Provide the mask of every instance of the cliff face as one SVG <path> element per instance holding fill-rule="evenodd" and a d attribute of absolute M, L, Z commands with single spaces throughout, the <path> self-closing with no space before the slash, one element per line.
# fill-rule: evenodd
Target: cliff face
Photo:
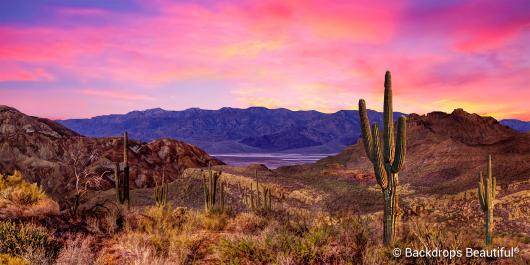
<path fill-rule="evenodd" d="M 493 158 L 493 171 L 499 184 L 505 184 L 515 180 L 521 180 L 530 178 L 530 135 L 517 132 L 501 124 L 491 117 L 483 117 L 458 109 L 449 114 L 440 112 L 435 112 L 420 116 L 415 114 L 409 115 L 407 123 L 407 156 L 404 167 L 400 175 L 400 184 L 409 184 L 417 190 L 430 192 L 449 193 L 476 187 L 479 171 L 485 171 L 487 155 L 491 154 Z M 358 143 L 349 147 L 338 155 L 325 158 L 312 165 L 285 167 L 277 169 L 279 173 L 290 174 L 319 174 L 323 177 L 330 175 L 344 176 L 364 181 L 375 181 L 372 165 L 366 156 L 361 139 Z M 365 175 L 372 175 L 368 179 Z"/>
<path fill-rule="evenodd" d="M 103 181 L 98 185 L 100 189 L 106 189 L 111 187 L 113 183 L 112 171 L 114 163 L 122 161 L 123 157 L 123 144 L 121 138 L 97 138 L 85 137 L 50 120 L 28 116 L 13 108 L 5 106 L 0 106 L 0 173 L 9 173 L 19 169 L 29 181 L 36 182 L 43 186 L 52 196 L 57 196 L 70 191 L 75 187 L 75 170 L 79 171 L 86 170 L 91 173 L 103 176 Z M 214 165 L 220 165 L 224 163 L 212 157 L 197 147 L 183 142 L 169 139 L 162 139 L 147 143 L 133 140 L 129 140 L 129 158 L 131 169 L 130 187 L 134 188 L 154 186 L 154 177 L 158 177 L 164 171 L 169 178 L 173 179 L 180 175 L 184 169 L 192 167 L 205 167 L 210 162 Z"/>

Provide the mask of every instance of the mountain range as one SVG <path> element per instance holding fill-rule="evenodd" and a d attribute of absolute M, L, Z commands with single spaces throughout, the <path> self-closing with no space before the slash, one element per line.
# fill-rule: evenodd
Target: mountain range
<path fill-rule="evenodd" d="M 99 116 L 87 119 L 72 119 L 56 121 L 61 124 L 83 135 L 95 137 L 108 137 L 117 136 L 127 130 L 131 138 L 143 141 L 149 141 L 162 138 L 172 138 L 196 145 L 210 153 L 219 154 L 223 153 L 278 152 L 305 153 L 338 153 L 348 146 L 356 142 L 360 134 L 358 112 L 354 110 L 343 110 L 329 114 L 316 111 L 293 111 L 286 109 L 269 109 L 262 107 L 251 107 L 246 109 L 230 108 L 226 107 L 218 110 L 208 110 L 193 108 L 181 111 L 169 111 L 158 108 L 141 111 L 134 111 L 121 115 L 109 115 Z M 504 120 L 500 123 L 519 131 L 530 131 L 530 122 L 515 120 Z M 373 122 L 382 123 L 382 113 L 370 110 L 369 117 Z M 395 113 L 396 118 L 405 114 L 401 113 Z"/>
<path fill-rule="evenodd" d="M 358 114 L 356 110 L 344 110 L 329 114 L 313 111 L 293 111 L 286 109 L 269 109 L 261 107 L 252 107 L 247 109 L 229 108 L 222 108 L 218 110 L 206 110 L 195 108 L 179 111 L 169 111 L 158 108 L 141 111 L 135 111 L 122 115 L 108 115 L 85 119 L 58 120 L 57 122 L 83 135 L 95 137 L 105 137 L 118 136 L 124 131 L 128 131 L 131 138 L 146 141 L 162 138 L 172 138 L 196 145 L 210 153 L 286 152 L 309 153 L 336 153 L 356 142 L 360 134 Z M 370 119 L 376 122 L 382 123 L 382 114 L 375 111 L 369 111 Z M 396 118 L 404 114 L 396 113 Z"/>
<path fill-rule="evenodd" d="M 505 120 L 501 120 L 500 123 L 513 129 L 519 132 L 530 132 L 530 121 L 523 121 L 515 119 L 503 119 Z"/>

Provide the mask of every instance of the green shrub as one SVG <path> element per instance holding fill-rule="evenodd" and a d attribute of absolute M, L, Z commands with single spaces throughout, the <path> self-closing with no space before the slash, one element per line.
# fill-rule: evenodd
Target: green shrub
<path fill-rule="evenodd" d="M 32 225 L 19 224 L 9 221 L 0 221 L 0 252 L 14 256 L 20 256 L 24 254 L 24 252 L 30 249 L 36 251 L 41 251 L 45 253 L 46 257 L 53 259 L 56 257 L 61 247 L 59 243 L 48 234 L 46 230 Z"/>
<path fill-rule="evenodd" d="M 46 197 L 46 196 L 43 190 L 35 184 L 31 184 L 26 181 L 20 172 L 16 171 L 13 175 L 9 176 L 0 175 L 0 198 L 8 200 L 18 204 L 25 205 L 31 205 Z"/>

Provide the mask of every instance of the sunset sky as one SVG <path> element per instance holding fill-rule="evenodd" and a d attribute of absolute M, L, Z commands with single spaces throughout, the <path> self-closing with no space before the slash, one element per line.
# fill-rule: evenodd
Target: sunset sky
<path fill-rule="evenodd" d="M 262 106 L 274 108 L 281 107 L 297 110 L 315 109 L 326 112 L 357 108 L 358 98 L 365 98 L 369 108 L 381 111 L 384 73 L 387 69 L 392 72 L 394 89 L 394 109 L 406 113 L 425 113 L 435 110 L 449 111 L 459 108 L 500 119 L 507 118 L 530 119 L 530 0 L 438 0 L 380 1 L 376 0 L 320 1 L 259 0 L 239 1 L 88 0 L 84 1 L 56 0 L 35 1 L 23 0 L 2 0 L 0 4 L 0 104 L 12 106 L 28 114 L 51 118 L 78 118 L 159 107 L 171 110 L 180 110 L 192 107 L 206 108 Z"/>

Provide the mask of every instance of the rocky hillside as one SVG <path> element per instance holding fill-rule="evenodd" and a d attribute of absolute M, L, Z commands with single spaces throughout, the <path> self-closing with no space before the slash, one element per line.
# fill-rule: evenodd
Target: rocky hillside
<path fill-rule="evenodd" d="M 218 110 L 189 109 L 182 111 L 168 111 L 160 109 L 154 109 L 143 111 L 135 111 L 122 115 L 112 115 L 100 116 L 89 119 L 77 119 L 57 121 L 65 126 L 84 135 L 100 137 L 119 136 L 125 129 L 130 133 L 131 137 L 148 141 L 167 137 L 181 140 L 198 146 L 210 153 L 272 152 L 323 153 L 336 153 L 356 142 L 360 134 L 357 110 L 340 111 L 330 114 L 313 111 L 293 111 L 285 109 L 269 109 L 261 107 L 252 107 L 247 109 L 227 108 L 222 108 Z M 374 111 L 369 111 L 370 118 L 375 122 L 382 122 L 382 114 Z M 396 112 L 396 117 L 403 115 Z"/>
<path fill-rule="evenodd" d="M 486 159 L 488 154 L 493 155 L 493 166 L 494 174 L 501 185 L 505 185 L 516 180 L 524 180 L 530 178 L 530 135 L 517 132 L 501 124 L 491 117 L 483 117 L 458 109 L 450 113 L 434 112 L 421 116 L 414 114 L 410 115 L 407 124 L 407 157 L 404 168 L 400 174 L 400 183 L 420 192 L 452 193 L 475 187 L 478 180 L 478 175 L 481 170 L 485 170 Z M 314 164 L 301 166 L 292 166 L 280 168 L 276 172 L 287 175 L 299 175 L 340 176 L 361 181 L 374 181 L 371 164 L 367 158 L 361 141 L 349 147 L 338 155 L 323 159 Z"/>
<path fill-rule="evenodd" d="M 6 174 L 19 170 L 32 182 L 36 182 L 43 186 L 50 195 L 58 196 L 75 188 L 75 171 L 78 175 L 89 174 L 102 176 L 102 181 L 96 185 L 101 189 L 110 188 L 113 183 L 112 172 L 113 164 L 122 160 L 123 156 L 123 144 L 121 138 L 97 138 L 85 137 L 50 120 L 28 116 L 13 108 L 5 106 L 0 106 L 0 172 Z M 129 140 L 129 158 L 131 166 L 131 173 L 130 186 L 134 188 L 153 186 L 153 178 L 159 176 L 164 168 L 167 177 L 175 178 L 181 174 L 184 169 L 192 167 L 204 167 L 210 162 L 215 165 L 220 165 L 224 163 L 212 157 L 197 147 L 180 141 L 168 139 L 162 139 L 146 143 L 133 140 Z"/>

